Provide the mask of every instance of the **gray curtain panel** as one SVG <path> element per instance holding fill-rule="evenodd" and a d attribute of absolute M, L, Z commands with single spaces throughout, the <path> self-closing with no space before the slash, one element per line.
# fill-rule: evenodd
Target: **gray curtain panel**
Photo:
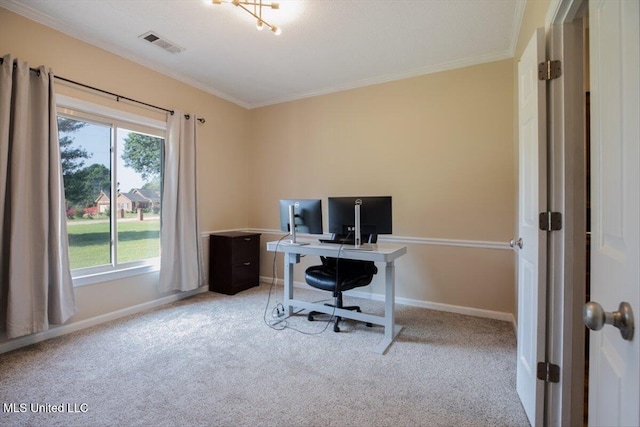
<path fill-rule="evenodd" d="M 41 66 L 37 71 L 30 70 L 29 64 L 7 55 L 0 66 L 0 325 L 10 339 L 47 330 L 50 324 L 63 324 L 77 311 L 69 264 L 64 191 L 58 137 L 53 73 Z"/>
<path fill-rule="evenodd" d="M 160 290 L 165 292 L 173 290 L 185 291 L 192 290 L 204 285 L 204 276 L 202 266 L 202 247 L 197 212 L 197 183 L 196 162 L 197 158 L 196 141 L 196 117 L 192 115 L 185 115 L 178 110 L 172 115 L 168 115 L 166 136 L 162 196 L 160 286 Z"/>

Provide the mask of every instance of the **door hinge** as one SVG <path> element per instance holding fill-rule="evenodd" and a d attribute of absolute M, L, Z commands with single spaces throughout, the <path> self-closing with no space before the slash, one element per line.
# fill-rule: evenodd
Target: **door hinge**
<path fill-rule="evenodd" d="M 547 362 L 539 362 L 537 365 L 537 379 L 552 383 L 559 383 L 560 379 L 560 369 L 559 365 L 552 364 Z"/>
<path fill-rule="evenodd" d="M 557 231 L 562 229 L 562 214 L 559 212 L 543 212 L 539 214 L 539 226 L 540 230 L 547 231 Z"/>
<path fill-rule="evenodd" d="M 547 60 L 547 61 L 540 63 L 538 67 L 539 80 L 550 80 L 555 79 L 561 76 L 561 61 L 557 60 Z"/>

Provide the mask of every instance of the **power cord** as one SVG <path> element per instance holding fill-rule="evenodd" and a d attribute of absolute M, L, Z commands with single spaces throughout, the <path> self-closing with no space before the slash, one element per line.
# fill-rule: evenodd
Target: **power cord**
<path fill-rule="evenodd" d="M 290 315 L 286 315 L 286 310 L 282 303 L 278 303 L 272 308 L 271 313 L 272 320 L 267 320 L 267 314 L 269 309 L 272 292 L 276 285 L 277 277 L 277 256 L 280 243 L 289 236 L 289 234 L 285 234 L 277 241 L 272 262 L 272 278 L 268 295 L 268 297 L 263 316 L 264 323 L 270 328 L 274 330 L 278 330 L 291 329 L 305 335 L 317 335 L 325 332 L 335 315 L 335 306 L 337 305 L 337 301 L 335 302 L 333 312 L 322 330 L 314 332 L 303 331 L 290 325 L 287 321 L 287 319 L 304 311 L 304 308 L 294 312 Z M 322 302 L 327 300 L 321 300 L 312 302 L 315 303 Z"/>
<path fill-rule="evenodd" d="M 273 256 L 272 269 L 272 278 L 268 295 L 268 297 L 263 316 L 263 320 L 266 325 L 274 329 L 277 329 L 267 321 L 267 314 L 270 303 L 271 297 L 272 292 L 275 286 L 277 278 L 277 260 L 278 248 L 280 244 L 289 234 L 285 234 L 277 241 L 275 251 Z M 279 319 L 281 311 L 284 315 L 284 308 L 281 303 L 277 303 L 276 307 L 272 310 L 272 318 L 274 309 L 277 315 L 276 317 Z"/>

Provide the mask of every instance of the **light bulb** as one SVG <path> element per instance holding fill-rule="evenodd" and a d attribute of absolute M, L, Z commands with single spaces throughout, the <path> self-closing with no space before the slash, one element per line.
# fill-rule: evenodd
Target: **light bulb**
<path fill-rule="evenodd" d="M 262 31 L 264 26 L 263 25 L 263 21 L 259 20 L 256 23 L 256 27 L 258 31 Z"/>
<path fill-rule="evenodd" d="M 281 30 L 279 27 L 273 26 L 272 25 L 271 31 L 276 35 L 280 35 L 282 31 Z"/>

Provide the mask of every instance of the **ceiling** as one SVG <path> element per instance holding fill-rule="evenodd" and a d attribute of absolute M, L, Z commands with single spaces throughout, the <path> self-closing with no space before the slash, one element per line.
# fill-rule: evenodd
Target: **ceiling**
<path fill-rule="evenodd" d="M 253 108 L 352 88 L 513 57 L 515 47 L 526 0 L 280 0 L 280 10 L 263 9 L 263 19 L 283 29 L 280 36 L 267 30 L 257 32 L 254 17 L 230 4 L 213 5 L 210 0 L 1 0 L 0 6 L 244 107 Z M 150 30 L 186 50 L 179 53 L 170 53 L 140 38 Z"/>

